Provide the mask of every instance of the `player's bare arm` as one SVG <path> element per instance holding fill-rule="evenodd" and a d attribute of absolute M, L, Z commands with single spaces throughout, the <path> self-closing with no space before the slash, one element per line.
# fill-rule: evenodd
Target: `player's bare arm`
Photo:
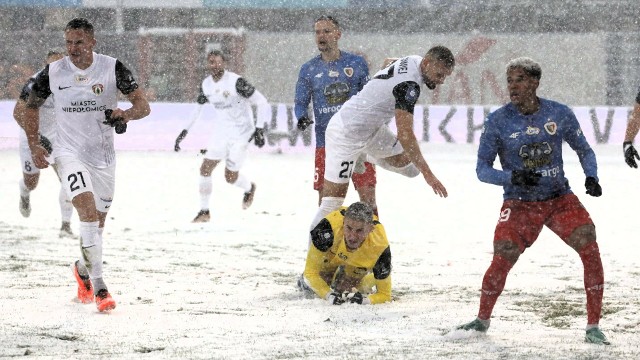
<path fill-rule="evenodd" d="M 38 168 L 43 169 L 49 166 L 46 158 L 49 154 L 47 150 L 40 144 L 39 131 L 39 107 L 43 105 L 46 99 L 43 99 L 39 97 L 32 92 L 29 97 L 20 116 L 22 123 L 22 125 L 18 119 L 18 122 L 23 128 L 26 134 L 29 147 L 31 151 L 34 163 Z"/>
<path fill-rule="evenodd" d="M 635 103 L 632 113 L 630 115 L 628 123 L 626 130 L 624 141 L 627 142 L 633 142 L 640 129 L 640 103 Z"/>
<path fill-rule="evenodd" d="M 150 114 L 150 107 L 145 94 L 141 88 L 137 88 L 137 89 L 127 95 L 128 100 L 132 103 L 132 107 L 126 110 L 124 110 L 117 108 L 113 110 L 112 117 L 115 118 L 121 117 L 127 122 L 133 120 L 137 120 L 145 117 Z"/>
<path fill-rule="evenodd" d="M 409 159 L 420 171 L 427 182 L 433 189 L 436 194 L 442 197 L 447 197 L 448 195 L 446 189 L 433 173 L 431 171 L 420 150 L 417 140 L 413 131 L 413 115 L 407 111 L 399 109 L 395 109 L 395 115 L 398 140 L 403 147 L 406 155 Z"/>
<path fill-rule="evenodd" d="M 24 129 L 24 121 L 26 105 L 26 101 L 22 100 L 23 99 L 18 99 L 15 104 L 13 112 L 13 116 L 16 121 L 20 127 Z"/>

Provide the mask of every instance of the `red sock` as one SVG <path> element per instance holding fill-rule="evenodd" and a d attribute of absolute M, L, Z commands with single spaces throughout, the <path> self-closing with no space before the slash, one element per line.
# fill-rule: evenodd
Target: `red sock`
<path fill-rule="evenodd" d="M 494 255 L 493 259 L 483 278 L 479 312 L 478 313 L 478 318 L 485 320 L 489 320 L 495 304 L 505 285 L 507 276 L 513 264 L 500 256 Z"/>
<path fill-rule="evenodd" d="M 599 252 L 598 244 L 594 241 L 589 243 L 579 251 L 579 255 L 582 261 L 584 268 L 584 283 L 587 300 L 587 313 L 589 325 L 598 324 L 601 316 L 604 282 L 603 268 Z"/>

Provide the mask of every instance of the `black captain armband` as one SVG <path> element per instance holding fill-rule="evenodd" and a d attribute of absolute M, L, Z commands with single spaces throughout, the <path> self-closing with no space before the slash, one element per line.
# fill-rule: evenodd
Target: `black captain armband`
<path fill-rule="evenodd" d="M 238 78 L 236 84 L 236 91 L 242 96 L 246 98 L 248 98 L 252 96 L 255 91 L 255 87 L 243 78 Z"/>
<path fill-rule="evenodd" d="M 334 234 L 330 222 L 325 218 L 320 221 L 320 222 L 310 233 L 312 242 L 315 247 L 322 252 L 326 252 L 333 244 L 334 238 Z"/>
<path fill-rule="evenodd" d="M 393 89 L 393 95 L 395 99 L 395 109 L 398 109 L 406 111 L 412 114 L 414 113 L 414 108 L 420 95 L 420 85 L 412 81 L 398 83 Z"/>
<path fill-rule="evenodd" d="M 391 262 L 391 256 L 390 247 L 387 247 L 381 254 L 373 268 L 374 278 L 380 280 L 387 278 L 390 274 L 392 269 Z"/>

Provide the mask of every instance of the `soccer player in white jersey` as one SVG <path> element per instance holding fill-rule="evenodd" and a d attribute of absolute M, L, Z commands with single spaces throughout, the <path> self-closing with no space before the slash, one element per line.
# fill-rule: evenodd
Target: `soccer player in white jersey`
<path fill-rule="evenodd" d="M 179 151 L 181 141 L 186 137 L 188 130 L 202 114 L 205 104 L 209 103 L 214 108 L 215 112 L 205 112 L 205 115 L 213 121 L 213 129 L 200 170 L 200 181 L 199 188 L 201 209 L 193 221 L 194 223 L 206 222 L 210 220 L 209 202 L 212 191 L 212 184 L 211 173 L 222 160 L 226 161 L 225 176 L 226 182 L 241 188 L 244 192 L 242 206 L 245 210 L 252 204 L 256 188 L 256 185 L 240 172 L 247 155 L 249 143 L 252 139 L 257 147 L 262 147 L 265 143 L 263 128 L 264 124 L 255 124 L 251 107 L 267 103 L 267 99 L 252 85 L 239 75 L 225 69 L 225 58 L 223 53 L 217 49 L 207 54 L 207 64 L 210 74 L 203 80 L 197 100 L 198 105 L 187 128 L 180 133 L 175 142 L 174 150 Z"/>
<path fill-rule="evenodd" d="M 19 151 L 23 177 L 19 182 L 20 196 L 19 209 L 21 214 L 25 217 L 29 217 L 31 213 L 30 192 L 36 189 L 39 182 L 40 170 L 34 164 L 28 144 L 26 135 L 23 130 L 19 132 Z M 39 110 L 39 129 L 41 137 L 41 142 L 47 147 L 51 148 L 56 141 L 57 136 L 56 131 L 55 114 L 53 101 L 53 97 L 49 97 Z M 73 205 L 68 197 L 65 189 L 61 186 L 59 194 L 59 202 L 62 220 L 59 237 L 72 237 L 73 233 L 70 226 L 70 221 L 73 211 Z M 37 74 L 36 72 L 28 81 L 23 88 L 19 97 L 15 104 L 13 113 L 14 117 L 19 124 L 23 123 L 23 116 L 27 101 Z M 47 53 L 46 60 L 47 65 L 64 57 L 63 51 L 51 50 Z M 52 166 L 57 175 L 57 169 L 54 163 Z"/>
<path fill-rule="evenodd" d="M 72 264 L 72 270 L 78 284 L 78 300 L 83 303 L 90 303 L 94 300 L 99 311 L 109 311 L 117 305 L 111 296 L 103 279 L 102 268 L 102 237 L 106 215 L 112 203 L 115 186 L 115 165 L 114 132 L 111 127 L 147 116 L 151 111 L 144 92 L 138 85 L 129 70 L 117 59 L 93 52 L 96 42 L 93 25 L 85 18 L 75 18 L 68 23 L 63 31 L 68 56 L 46 66 L 36 77 L 25 111 L 24 128 L 35 165 L 39 168 L 46 168 L 48 152 L 39 142 L 38 109 L 50 95 L 54 95 L 58 137 L 51 155 L 58 165 L 61 180 L 80 218 L 81 258 Z M 117 92 L 124 94 L 133 106 L 125 110 L 118 108 Z M 105 110 L 113 110 L 109 122 L 105 117 Z"/>
<path fill-rule="evenodd" d="M 358 94 L 350 98 L 330 120 L 326 132 L 326 170 L 321 203 L 311 226 L 311 230 L 329 213 L 340 208 L 347 193 L 349 180 L 356 164 L 365 160 L 386 169 L 411 177 L 422 174 L 428 185 L 433 188 L 434 193 L 442 197 L 448 196 L 446 189 L 430 169 L 421 152 L 413 130 L 413 111 L 421 91 L 421 82 L 431 90 L 442 83 L 453 71 L 455 64 L 454 56 L 449 49 L 443 46 L 435 46 L 429 50 L 424 57 L 416 56 L 402 57 L 385 68 L 377 72 Z M 394 116 L 397 129 L 396 136 L 387 125 Z"/>

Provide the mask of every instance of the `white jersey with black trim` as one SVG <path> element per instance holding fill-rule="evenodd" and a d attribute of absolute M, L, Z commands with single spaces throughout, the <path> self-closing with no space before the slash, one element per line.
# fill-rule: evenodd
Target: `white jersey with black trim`
<path fill-rule="evenodd" d="M 117 108 L 116 59 L 105 55 L 93 53 L 93 62 L 87 69 L 83 70 L 76 67 L 67 56 L 49 65 L 49 88 L 55 99 L 55 106 L 57 122 L 57 141 L 54 149 L 53 156 L 72 155 L 89 164 L 99 168 L 106 168 L 115 162 L 114 139 L 114 132 L 111 126 L 103 124 L 106 109 L 112 109 Z"/>
<path fill-rule="evenodd" d="M 375 74 L 362 90 L 346 102 L 339 111 L 346 130 L 350 137 L 357 138 L 367 138 L 371 136 L 381 127 L 389 123 L 395 115 L 395 109 L 402 109 L 413 113 L 413 108 L 420 94 L 420 88 L 423 81 L 419 63 L 424 59 L 420 56 L 414 55 L 401 58 Z"/>
<path fill-rule="evenodd" d="M 212 76 L 208 76 L 203 80 L 201 88 L 201 93 L 198 98 L 198 103 L 203 104 L 207 102 L 216 109 L 215 114 L 212 116 L 214 121 L 214 128 L 217 130 L 227 129 L 230 136 L 236 135 L 243 136 L 252 134 L 255 130 L 254 118 L 251 105 L 267 104 L 267 100 L 262 94 L 239 75 L 235 73 L 225 70 L 223 76 L 216 82 Z M 202 116 L 210 116 L 206 114 Z"/>

